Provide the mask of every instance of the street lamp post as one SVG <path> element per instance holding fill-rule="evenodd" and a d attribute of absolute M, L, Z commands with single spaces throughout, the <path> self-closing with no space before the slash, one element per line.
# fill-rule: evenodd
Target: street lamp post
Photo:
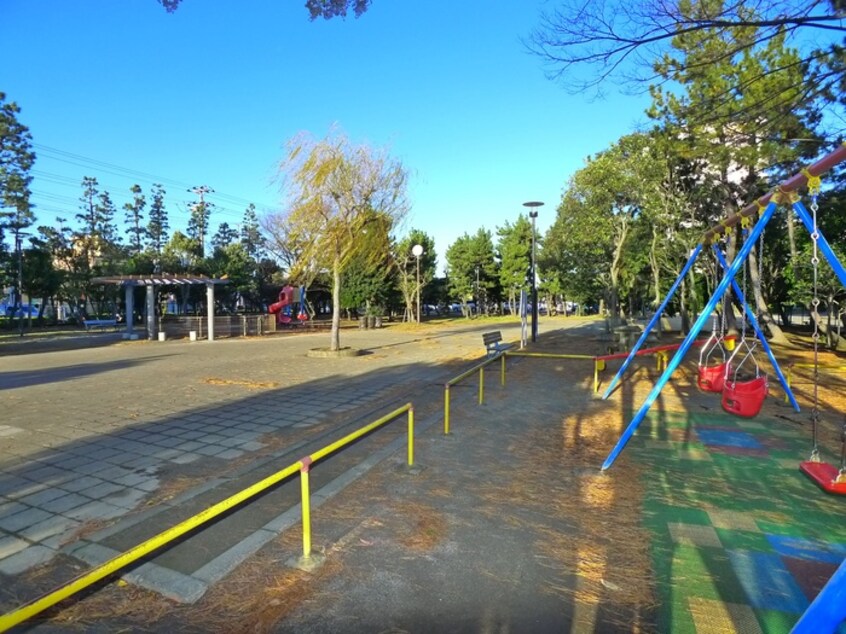
<path fill-rule="evenodd" d="M 538 215 L 537 208 L 544 206 L 543 202 L 536 201 L 524 202 L 523 206 L 529 208 L 529 215 L 532 221 L 531 267 L 532 324 L 531 329 L 531 339 L 533 343 L 537 341 L 538 321 L 538 308 L 536 266 L 536 242 L 535 237 L 536 233 L 535 226 L 535 222 Z"/>
<path fill-rule="evenodd" d="M 479 272 L 480 268 L 478 264 L 475 266 L 476 280 L 475 294 L 476 306 L 476 316 L 478 317 L 480 314 L 480 285 Z"/>
<path fill-rule="evenodd" d="M 423 245 L 415 244 L 412 248 L 412 253 L 416 258 L 416 322 L 420 325 L 421 319 L 420 299 L 421 295 L 420 274 L 420 259 L 424 251 Z"/>

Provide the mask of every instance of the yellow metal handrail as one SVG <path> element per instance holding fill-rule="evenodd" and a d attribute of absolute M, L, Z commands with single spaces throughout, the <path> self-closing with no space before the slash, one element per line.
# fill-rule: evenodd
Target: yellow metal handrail
<path fill-rule="evenodd" d="M 365 435 L 395 419 L 403 413 L 408 412 L 408 443 L 407 458 L 409 466 L 413 466 L 413 445 L 414 411 L 412 403 L 408 403 L 373 422 L 351 433 L 337 441 L 301 459 L 298 464 L 300 464 L 302 511 L 303 535 L 303 559 L 308 560 L 312 555 L 311 540 L 310 487 L 309 474 L 312 465 L 319 460 L 339 450 Z"/>
<path fill-rule="evenodd" d="M 557 353 L 546 353 L 522 351 L 506 351 L 507 356 L 519 356 L 541 358 L 552 358 L 582 360 L 590 360 L 594 362 L 594 393 L 597 393 L 599 389 L 599 372 L 606 370 L 606 363 L 604 359 L 592 355 Z M 503 386 L 506 383 L 503 377 Z M 503 369 L 503 375 L 504 377 L 504 367 Z"/>
<path fill-rule="evenodd" d="M 308 493 L 308 471 L 313 463 L 347 445 L 402 414 L 408 411 L 408 465 L 413 466 L 413 431 L 414 421 L 413 404 L 407 404 L 335 442 L 267 477 L 235 494 L 124 552 L 72 580 L 66 584 L 0 617 L 0 632 L 4 632 L 46 610 L 155 551 L 284 480 L 299 471 L 301 475 L 304 557 L 309 557 L 311 548 L 310 515 L 310 497 Z"/>
<path fill-rule="evenodd" d="M 445 390 L 444 397 L 444 435 L 448 435 L 450 428 L 450 387 L 479 371 L 479 384 L 478 403 L 481 405 L 484 401 L 484 368 L 501 358 L 501 384 L 505 386 L 505 354 L 501 353 L 488 359 L 446 382 L 444 386 Z"/>

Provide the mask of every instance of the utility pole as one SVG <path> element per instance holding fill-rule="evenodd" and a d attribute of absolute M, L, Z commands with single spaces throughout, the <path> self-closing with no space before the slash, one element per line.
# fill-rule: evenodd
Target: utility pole
<path fill-rule="evenodd" d="M 18 258 L 17 281 L 15 295 L 15 309 L 21 311 L 18 316 L 19 336 L 23 337 L 24 333 L 24 322 L 23 317 L 24 313 L 22 299 L 23 275 L 23 253 L 22 246 L 23 238 L 26 234 L 18 228 L 15 232 L 15 246 Z M 31 301 L 29 309 L 31 311 Z"/>
<path fill-rule="evenodd" d="M 191 207 L 194 212 L 194 217 L 198 219 L 197 225 L 199 234 L 200 257 L 203 258 L 205 251 L 205 238 L 207 230 L 206 224 L 207 220 L 206 211 L 211 204 L 205 202 L 204 198 L 205 194 L 214 193 L 214 190 L 205 185 L 196 186 L 188 190 L 198 196 L 199 200 Z"/>

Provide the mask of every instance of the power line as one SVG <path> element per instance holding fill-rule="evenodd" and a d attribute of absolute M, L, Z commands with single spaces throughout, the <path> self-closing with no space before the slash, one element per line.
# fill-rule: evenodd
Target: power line
<path fill-rule="evenodd" d="M 127 178 L 138 178 L 155 183 L 189 190 L 193 185 L 172 178 L 124 167 L 116 164 L 69 152 L 38 143 L 33 143 L 33 147 L 37 150 L 39 155 L 46 155 L 47 158 L 85 168 L 94 167 L 104 172 Z M 221 192 L 217 192 L 215 196 L 229 200 L 232 203 L 245 205 L 254 204 L 257 208 L 274 209 L 274 205 L 247 199 L 234 195 Z"/>

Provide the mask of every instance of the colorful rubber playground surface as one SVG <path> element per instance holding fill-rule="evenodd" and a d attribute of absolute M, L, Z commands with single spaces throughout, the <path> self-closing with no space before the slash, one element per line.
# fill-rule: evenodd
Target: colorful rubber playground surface
<path fill-rule="evenodd" d="M 781 420 L 763 417 L 753 420 L 738 419 L 717 411 L 705 414 L 671 413 L 650 416 L 630 448 L 646 468 L 643 522 L 650 532 L 659 605 L 658 630 L 676 632 L 787 632 L 846 556 L 846 525 L 843 521 L 844 501 L 824 494 L 799 473 L 796 462 L 808 452 L 808 434 Z"/>

